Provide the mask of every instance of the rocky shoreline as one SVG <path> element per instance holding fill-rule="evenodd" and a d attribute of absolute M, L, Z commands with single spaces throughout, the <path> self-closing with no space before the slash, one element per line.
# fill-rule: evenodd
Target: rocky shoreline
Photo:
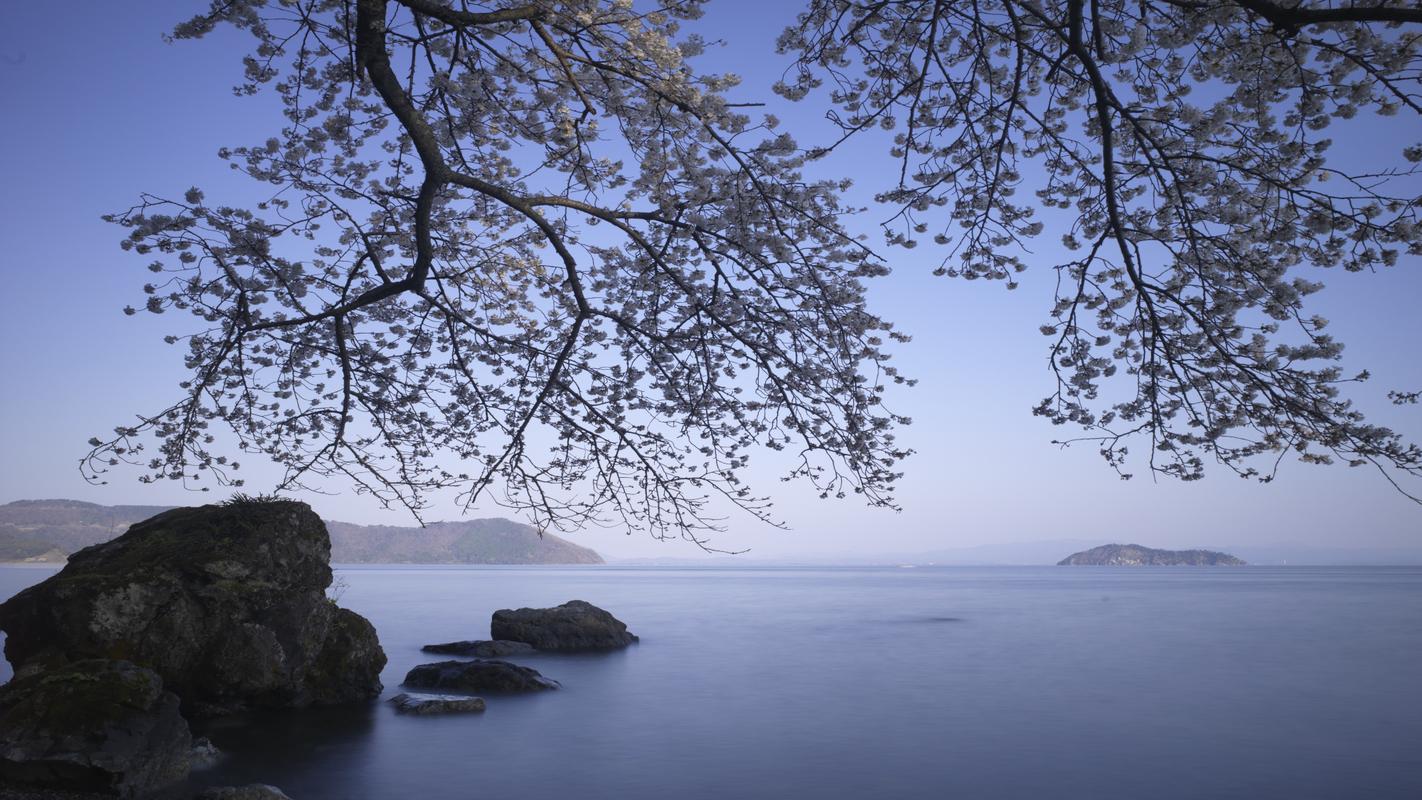
<path fill-rule="evenodd" d="M 368 701 L 380 695 L 385 655 L 370 622 L 326 598 L 332 579 L 329 538 L 323 521 L 302 502 L 237 499 L 227 504 L 170 510 L 137 524 L 116 539 L 78 551 L 59 573 L 0 604 L 0 625 L 7 633 L 5 651 L 16 677 L 0 691 L 0 780 L 20 791 L 66 791 L 139 798 L 186 779 L 193 759 L 189 720 L 220 716 L 249 708 L 291 708 Z"/>
<path fill-rule="evenodd" d="M 168 510 L 133 526 L 120 537 L 76 552 L 61 571 L 0 604 L 0 628 L 6 632 L 5 654 L 15 668 L 15 677 L 0 690 L 0 795 L 7 800 L 71 800 L 150 797 L 176 800 L 190 772 L 220 757 L 209 741 L 193 739 L 188 720 L 206 720 L 249 709 L 291 708 L 371 702 L 380 695 L 386 657 L 371 622 L 329 599 L 331 545 L 326 525 L 306 504 L 292 501 L 238 498 L 226 504 Z M 598 607 L 576 599 L 556 608 L 501 610 L 492 615 L 493 639 L 427 645 L 426 651 L 477 658 L 418 665 L 404 678 L 406 687 L 440 693 L 402 693 L 390 699 L 396 713 L 418 715 L 483 712 L 486 700 L 471 694 L 553 690 L 560 685 L 536 670 L 498 659 L 543 651 L 608 650 L 638 641 L 622 622 Z M 255 785 L 203 789 L 194 800 L 280 800 L 287 796 L 273 786 Z"/>

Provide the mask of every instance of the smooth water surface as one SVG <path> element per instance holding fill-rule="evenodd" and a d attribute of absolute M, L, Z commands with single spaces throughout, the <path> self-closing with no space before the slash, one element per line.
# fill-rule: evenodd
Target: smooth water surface
<path fill-rule="evenodd" d="M 383 677 L 388 698 L 411 666 L 445 657 L 420 654 L 420 644 L 487 637 L 490 613 L 497 608 L 554 605 L 576 597 L 606 607 L 643 638 L 641 644 L 612 654 L 512 658 L 562 682 L 564 689 L 529 697 L 490 696 L 486 714 L 433 718 L 396 716 L 389 704 L 241 717 L 202 729 L 229 755 L 219 766 L 195 774 L 196 784 L 266 782 L 299 800 L 382 798 L 676 798 L 1092 798 L 1422 798 L 1422 568 L 915 568 L 770 569 L 358 567 L 338 570 L 347 585 L 340 602 L 373 620 L 390 660 Z M 0 567 L 0 597 L 52 574 L 41 568 Z"/>

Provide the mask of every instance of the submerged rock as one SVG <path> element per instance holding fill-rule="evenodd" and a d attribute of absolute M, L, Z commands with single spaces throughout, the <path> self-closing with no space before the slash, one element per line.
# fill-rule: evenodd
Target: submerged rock
<path fill-rule="evenodd" d="M 426 715 L 452 713 L 483 712 L 487 708 L 483 698 L 440 695 L 430 695 L 418 696 L 402 693 L 391 698 L 390 702 L 396 707 L 397 712 L 403 714 Z"/>
<path fill-rule="evenodd" d="M 4 651 L 19 675 L 29 675 L 83 658 L 122 658 L 158 672 L 167 688 L 180 696 L 185 714 L 205 716 L 247 707 L 293 707 L 372 699 L 382 690 L 379 674 L 386 661 L 370 622 L 328 600 L 324 592 L 331 582 L 329 539 L 323 521 L 302 502 L 246 500 L 218 506 L 174 509 L 132 526 L 122 537 L 76 552 L 62 571 L 0 605 L 0 626 L 9 634 Z"/>
<path fill-rule="evenodd" d="M 464 655 L 482 658 L 498 658 L 531 653 L 536 650 L 533 646 L 524 642 L 499 640 L 474 640 L 426 645 L 421 648 L 423 652 L 453 655 Z"/>
<path fill-rule="evenodd" d="M 195 796 L 194 800 L 292 800 L 289 796 L 276 787 L 264 784 L 251 784 L 238 787 L 215 787 L 207 789 Z"/>
<path fill-rule="evenodd" d="M 539 650 L 560 651 L 593 650 L 621 648 L 638 641 L 638 637 L 627 631 L 626 625 L 604 610 L 584 601 L 574 600 L 554 608 L 535 609 L 499 610 L 492 615 L 491 632 L 494 639 L 524 642 Z"/>
<path fill-rule="evenodd" d="M 137 797 L 181 780 L 188 774 L 192 741 L 187 722 L 179 715 L 179 698 L 164 689 L 163 680 L 154 672 L 125 661 L 93 660 L 75 662 L 45 673 L 19 677 L 0 689 L 0 786 L 6 787 L 3 797 L 43 797 L 47 791 L 83 793 L 102 796 Z"/>
<path fill-rule="evenodd" d="M 211 766 L 221 759 L 222 753 L 207 737 L 201 737 L 194 740 L 190 752 L 190 768 L 195 769 Z"/>
<path fill-rule="evenodd" d="M 456 661 L 452 660 L 421 665 L 410 670 L 402 684 L 414 688 L 450 690 L 468 692 L 520 692 L 537 691 L 560 688 L 558 683 L 543 676 L 533 669 L 497 660 Z"/>

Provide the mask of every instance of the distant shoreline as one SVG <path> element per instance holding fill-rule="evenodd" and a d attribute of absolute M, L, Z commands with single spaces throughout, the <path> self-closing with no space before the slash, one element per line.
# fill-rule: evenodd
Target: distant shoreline
<path fill-rule="evenodd" d="M 468 565 L 595 564 L 604 562 L 602 556 L 592 549 L 513 520 L 499 518 L 429 522 L 423 528 L 375 525 L 358 525 L 337 520 L 323 520 L 329 539 L 332 559 L 337 563 L 362 564 L 431 564 Z M 69 554 L 123 536 L 129 528 L 174 510 L 168 507 L 127 505 L 109 506 L 64 499 L 19 500 L 0 506 L 0 563 L 65 563 Z"/>
<path fill-rule="evenodd" d="M 902 570 L 905 565 L 885 563 L 802 563 L 750 562 L 740 564 L 691 563 L 671 564 L 644 564 L 611 562 L 600 564 L 521 564 L 390 562 L 336 562 L 331 565 L 334 570 L 357 570 L 408 569 L 460 571 L 529 569 L 533 570 L 576 569 L 582 571 L 634 571 L 639 570 L 670 571 L 685 570 L 706 571 L 849 570 L 883 571 Z M 1398 570 L 1422 569 L 1422 561 L 1408 563 L 1252 564 L 1226 569 L 1203 569 L 1187 565 L 1157 566 L 1147 569 L 1125 569 L 1115 566 L 1081 565 L 1067 574 L 1102 571 L 1128 575 L 1173 572 L 1208 575 L 1231 574 L 1244 571 L 1337 569 Z M 1041 570 L 1056 574 L 1064 574 L 1055 564 L 928 564 L 912 565 L 915 569 L 928 571 L 971 570 Z M 0 567 L 58 571 L 68 562 L 33 562 L 0 560 Z"/>

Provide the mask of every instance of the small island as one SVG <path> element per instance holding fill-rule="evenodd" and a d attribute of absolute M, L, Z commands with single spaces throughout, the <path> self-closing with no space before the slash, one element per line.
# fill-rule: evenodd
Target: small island
<path fill-rule="evenodd" d="M 1108 544 L 1073 554 L 1058 562 L 1058 566 L 1241 566 L 1247 563 L 1234 556 L 1220 552 L 1198 549 L 1176 551 L 1150 548 L 1134 544 Z"/>

